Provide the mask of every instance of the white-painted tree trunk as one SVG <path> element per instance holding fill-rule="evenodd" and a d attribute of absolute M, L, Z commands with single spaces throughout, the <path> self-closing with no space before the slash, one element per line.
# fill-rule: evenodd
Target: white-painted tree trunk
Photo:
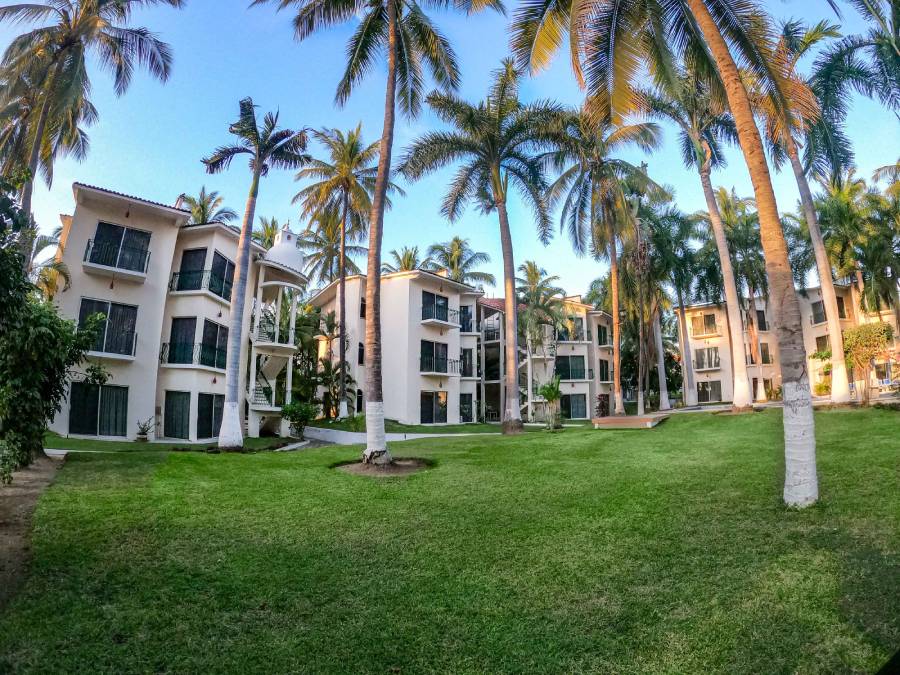
<path fill-rule="evenodd" d="M 391 463 L 392 457 L 387 446 L 384 424 L 384 403 L 380 401 L 366 402 L 366 422 L 367 442 L 363 457 L 363 462 L 378 465 L 383 465 Z"/>
<path fill-rule="evenodd" d="M 659 312 L 657 312 L 653 328 L 657 354 L 657 370 L 659 385 L 660 400 L 659 407 L 660 411 L 666 410 L 670 410 L 672 406 L 669 399 L 666 378 L 663 345 Z"/>
<path fill-rule="evenodd" d="M 785 476 L 783 498 L 788 506 L 804 507 L 816 502 L 818 498 L 818 489 L 815 442 L 815 432 L 809 383 L 806 374 L 795 382 L 783 382 L 784 415 L 791 421 L 784 424 L 785 446 Z"/>

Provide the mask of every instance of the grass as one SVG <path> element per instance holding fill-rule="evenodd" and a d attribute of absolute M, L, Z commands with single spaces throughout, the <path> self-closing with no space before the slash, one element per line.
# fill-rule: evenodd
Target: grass
<path fill-rule="evenodd" d="M 379 480 L 333 471 L 332 464 L 358 456 L 359 448 L 322 448 L 296 453 L 242 455 L 156 452 L 72 456 L 37 508 L 33 574 L 0 621 L 0 672 L 298 672 L 595 672 L 640 673 L 875 672 L 900 644 L 900 491 L 898 487 L 898 411 L 833 410 L 816 414 L 822 500 L 804 511 L 785 509 L 780 502 L 782 462 L 780 409 L 746 416 L 678 415 L 651 431 L 568 430 L 560 434 L 420 440 L 393 445 L 395 454 L 433 459 L 435 467 L 408 478 Z"/>
<path fill-rule="evenodd" d="M 99 440 L 86 438 L 70 438 L 61 436 L 54 432 L 48 431 L 45 436 L 43 447 L 62 450 L 85 450 L 111 452 L 164 452 L 176 450 L 202 451 L 206 448 L 216 447 L 215 440 L 207 444 L 201 443 L 177 442 L 155 443 L 140 443 L 126 440 L 118 441 Z M 292 439 L 269 437 L 251 438 L 244 438 L 244 447 L 249 450 L 264 450 L 278 448 L 290 443 Z"/>

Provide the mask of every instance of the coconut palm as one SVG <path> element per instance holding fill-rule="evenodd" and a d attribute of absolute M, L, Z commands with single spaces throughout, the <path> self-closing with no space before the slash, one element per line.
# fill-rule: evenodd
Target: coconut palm
<path fill-rule="evenodd" d="M 259 227 L 253 230 L 252 235 L 252 240 L 267 250 L 274 246 L 276 237 L 282 226 L 276 217 L 268 217 L 260 216 L 258 220 Z M 283 227 L 290 227 L 290 221 L 287 221 Z"/>
<path fill-rule="evenodd" d="M 361 124 L 345 133 L 337 129 L 323 129 L 311 133 L 325 148 L 329 159 L 313 159 L 309 166 L 303 168 L 296 176 L 296 180 L 314 180 L 294 197 L 294 203 L 301 202 L 303 215 L 310 216 L 330 209 L 340 215 L 340 252 L 338 256 L 338 301 L 342 331 L 346 324 L 345 289 L 346 270 L 343 263 L 347 259 L 346 248 L 348 239 L 357 240 L 365 234 L 376 182 L 376 165 L 379 143 L 374 143 L 367 145 L 363 142 Z M 339 399 L 341 403 L 340 417 L 347 417 L 346 391 L 341 390 Z M 346 353 L 343 342 L 339 361 L 342 369 L 346 367 Z M 389 183 L 388 190 L 400 190 L 393 183 Z M 343 372 L 340 381 L 342 386 L 346 379 Z"/>
<path fill-rule="evenodd" d="M 13 4 L 0 8 L 0 23 L 6 21 L 15 23 L 52 21 L 49 25 L 42 25 L 14 38 L 4 54 L 1 68 L 12 76 L 31 71 L 36 61 L 46 65 L 42 78 L 34 83 L 41 93 L 41 101 L 33 120 L 26 166 L 29 173 L 22 190 L 21 207 L 30 215 L 34 180 L 40 161 L 41 149 L 47 140 L 48 127 L 52 129 L 53 110 L 61 111 L 72 103 L 85 100 L 91 87 L 86 58 L 91 52 L 97 56 L 95 63 L 112 74 L 116 95 L 122 95 L 130 84 L 135 66 L 143 66 L 155 77 L 164 82 L 169 76 L 172 58 L 169 46 L 145 28 L 127 26 L 132 14 L 139 8 L 159 4 L 181 7 L 184 0 L 45 0 L 41 2 Z"/>
<path fill-rule="evenodd" d="M 597 259 L 605 259 L 610 265 L 613 327 L 613 408 L 616 415 L 625 415 L 621 384 L 621 321 L 619 307 L 618 243 L 624 231 L 630 228 L 631 220 L 621 181 L 642 175 L 639 168 L 622 159 L 615 157 L 614 153 L 633 147 L 650 150 L 658 146 L 661 135 L 657 125 L 647 123 L 620 125 L 598 120 L 586 110 L 569 116 L 561 127 L 556 149 L 547 156 L 560 176 L 550 187 L 548 195 L 551 204 L 562 201 L 560 229 L 567 232 L 576 254 L 583 255 L 589 251 Z"/>
<path fill-rule="evenodd" d="M 746 72 L 774 89 L 779 107 L 787 107 L 788 102 L 778 93 L 784 83 L 776 67 L 770 21 L 754 1 L 690 0 L 663 3 L 656 0 L 617 0 L 612 11 L 607 0 L 588 0 L 574 5 L 570 0 L 557 3 L 530 0 L 522 5 L 515 18 L 513 44 L 518 59 L 535 70 L 546 64 L 567 34 L 572 58 L 582 75 L 595 113 L 615 117 L 632 112 L 641 103 L 634 84 L 646 66 L 658 77 L 673 72 L 672 45 L 711 81 L 727 100 L 754 189 L 771 292 L 779 300 L 773 304 L 781 357 L 784 405 L 785 473 L 783 500 L 790 505 L 806 506 L 818 500 L 813 413 L 802 334 L 801 315 L 764 148 L 738 60 Z"/>
<path fill-rule="evenodd" d="M 407 271 L 413 271 L 423 269 L 429 269 L 431 264 L 430 258 L 421 259 L 418 246 L 406 247 L 405 246 L 398 250 L 396 249 L 390 251 L 389 255 L 391 262 L 382 264 L 382 273 L 386 274 Z"/>
<path fill-rule="evenodd" d="M 232 290 L 231 313 L 226 374 L 226 393 L 219 442 L 220 448 L 243 447 L 243 433 L 239 408 L 239 382 L 241 347 L 243 343 L 244 309 L 249 272 L 252 231 L 261 178 L 266 177 L 271 169 L 295 169 L 308 161 L 309 157 L 304 152 L 307 140 L 305 131 L 278 128 L 279 116 L 278 112 L 266 114 L 260 126 L 252 99 L 248 97 L 239 102 L 239 119 L 229 127 L 229 132 L 237 139 L 233 145 L 220 146 L 208 157 L 202 160 L 209 174 L 217 174 L 227 169 L 236 157 L 248 154 L 251 173 L 251 183 L 241 230 L 235 267 L 235 283 Z"/>
<path fill-rule="evenodd" d="M 237 214 L 233 209 L 223 206 L 224 199 L 218 191 L 208 191 L 204 185 L 196 196 L 185 194 L 180 195 L 176 203 L 180 207 L 186 207 L 190 212 L 190 223 L 195 224 L 201 224 L 217 222 L 224 223 L 229 223 L 238 218 Z"/>
<path fill-rule="evenodd" d="M 451 280 L 472 285 L 477 284 L 495 285 L 496 279 L 492 274 L 475 270 L 475 267 L 490 263 L 491 259 L 488 253 L 474 251 L 469 244 L 469 240 L 456 236 L 449 241 L 433 244 L 427 249 L 428 268 L 435 271 L 444 272 Z"/>
<path fill-rule="evenodd" d="M 548 276 L 546 271 L 533 261 L 525 261 L 519 267 L 518 271 L 521 276 L 516 278 L 517 288 L 518 321 L 519 329 L 525 338 L 526 348 L 526 370 L 529 387 L 526 393 L 527 399 L 527 415 L 529 420 L 533 419 L 533 355 L 538 349 L 543 349 L 547 331 L 563 325 L 566 320 L 563 301 L 565 293 L 558 285 L 559 276 Z M 548 404 L 552 406 L 553 402 L 548 400 Z"/>
<path fill-rule="evenodd" d="M 61 283 L 65 291 L 71 286 L 71 277 L 68 267 L 62 260 L 62 246 L 61 241 L 62 227 L 58 227 L 49 234 L 40 234 L 36 225 L 30 225 L 24 235 L 30 243 L 30 249 L 25 257 L 25 272 L 47 299 L 52 301 Z M 49 259 L 42 258 L 42 254 L 50 248 L 56 248 L 55 255 Z"/>
<path fill-rule="evenodd" d="M 338 279 L 342 266 L 346 274 L 359 274 L 361 270 L 352 257 L 364 257 L 368 253 L 365 247 L 353 244 L 344 244 L 343 249 L 343 265 L 341 265 L 342 233 L 342 222 L 338 213 L 332 209 L 317 214 L 309 228 L 298 236 L 298 247 L 303 251 L 306 258 L 306 272 L 309 278 L 321 284 L 329 284 Z"/>
<path fill-rule="evenodd" d="M 511 188 L 515 187 L 533 209 L 540 240 L 546 242 L 551 235 L 550 218 L 544 196 L 547 184 L 539 151 L 549 148 L 552 124 L 557 122 L 561 112 L 560 107 L 544 102 L 524 104 L 519 100 L 520 74 L 508 58 L 495 73 L 487 98 L 476 105 L 450 94 L 431 93 L 428 104 L 439 118 L 455 128 L 451 131 L 430 132 L 421 136 L 405 153 L 399 169 L 409 180 L 415 180 L 455 162 L 462 162 L 442 203 L 441 212 L 451 221 L 457 220 L 468 204 L 474 202 L 483 213 L 496 212 L 498 216 L 503 263 L 506 344 L 505 363 L 506 408 L 503 421 L 503 433 L 519 433 L 522 429 L 518 384 L 517 323 L 514 256 L 507 206 Z"/>
<path fill-rule="evenodd" d="M 378 154 L 379 159 L 369 221 L 369 249 L 367 267 L 366 301 L 367 305 L 365 342 L 367 445 L 363 455 L 364 462 L 388 463 L 392 460 L 385 440 L 382 380 L 380 292 L 381 254 L 384 215 L 390 178 L 397 98 L 402 109 L 410 118 L 418 113 L 424 88 L 423 65 L 429 70 L 436 84 L 447 91 L 457 88 L 460 78 L 456 57 L 448 40 L 433 25 L 421 6 L 412 0 L 255 0 L 253 5 L 275 2 L 280 8 L 297 7 L 293 23 L 296 39 L 302 40 L 319 31 L 351 20 L 359 22 L 347 46 L 348 61 L 336 93 L 336 102 L 341 105 L 346 102 L 357 84 L 380 63 L 382 53 L 386 58 L 386 79 L 383 128 Z M 468 15 L 489 7 L 499 11 L 504 10 L 500 0 L 461 0 L 452 6 Z"/>

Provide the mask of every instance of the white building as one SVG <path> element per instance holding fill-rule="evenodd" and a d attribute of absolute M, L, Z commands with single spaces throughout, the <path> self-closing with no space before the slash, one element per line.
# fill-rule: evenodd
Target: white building
<path fill-rule="evenodd" d="M 98 312 L 107 318 L 88 361 L 100 363 L 111 374 L 108 383 L 99 387 L 76 381 L 50 428 L 63 435 L 135 438 L 139 422 L 150 420 L 154 425 L 153 438 L 211 441 L 218 435 L 225 393 L 225 363 L 231 314 L 231 295 L 239 231 L 222 223 L 188 224 L 188 211 L 95 187 L 75 183 L 73 189 L 76 205 L 73 216 L 62 216 L 61 257 L 71 272 L 71 288 L 58 290 L 55 298 L 61 314 L 81 322 Z M 302 273 L 303 261 L 292 232 L 283 229 L 271 251 L 253 243 L 243 326 L 250 338 L 241 349 L 240 409 L 245 411 L 249 435 L 256 436 L 264 426 L 280 432 L 280 406 L 290 398 L 290 368 L 285 367 L 295 349 L 293 335 L 297 298 L 307 281 Z M 248 363 L 253 373 L 248 383 Z"/>

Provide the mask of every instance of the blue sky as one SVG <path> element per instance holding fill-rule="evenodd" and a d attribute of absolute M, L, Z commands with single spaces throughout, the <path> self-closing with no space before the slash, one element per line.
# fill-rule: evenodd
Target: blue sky
<path fill-rule="evenodd" d="M 246 165 L 237 161 L 224 175 L 208 176 L 199 160 L 218 145 L 229 142 L 228 125 L 236 118 L 238 99 L 251 95 L 263 111 L 280 109 L 283 124 L 290 127 L 350 127 L 362 122 L 366 139 L 376 141 L 382 126 L 384 71 L 377 68 L 362 84 L 344 108 L 334 107 L 333 98 L 344 60 L 345 44 L 354 24 L 338 27 L 300 43 L 293 41 L 289 12 L 277 13 L 272 6 L 248 8 L 249 0 L 190 0 L 182 11 L 157 7 L 140 12 L 134 22 L 155 31 L 172 46 L 175 56 L 172 78 L 164 85 L 139 72 L 125 97 L 115 97 L 109 78 L 92 67 L 93 99 L 101 120 L 89 130 L 92 150 L 84 163 L 64 160 L 57 164 L 52 189 L 42 185 L 35 192 L 35 215 L 44 230 L 57 226 L 59 213 L 70 213 L 74 207 L 70 185 L 76 180 L 172 204 L 181 192 L 197 193 L 202 185 L 221 191 L 231 207 L 242 214 L 249 181 Z M 501 261 L 496 219 L 471 210 L 452 226 L 439 215 L 439 203 L 451 172 L 447 170 L 405 188 L 407 198 L 396 198 L 393 210 L 386 215 L 384 250 L 443 241 L 457 234 L 469 238 L 473 246 L 492 255 L 491 271 L 500 277 Z M 505 16 L 483 14 L 471 18 L 437 13 L 434 20 L 454 44 L 462 69 L 461 95 L 474 101 L 482 97 L 494 70 L 508 51 Z M 558 233 L 548 247 L 538 242 L 530 212 L 514 198 L 510 208 L 517 263 L 531 258 L 558 276 L 569 293 L 583 292 L 591 280 L 605 272 L 605 265 L 573 255 L 566 239 Z M 849 121 L 849 133 L 854 142 L 860 173 L 867 178 L 875 167 L 897 161 L 900 129 L 896 118 L 874 102 L 857 97 Z M 696 174 L 682 167 L 674 129 L 665 126 L 665 144 L 649 158 L 638 152 L 623 154 L 624 159 L 648 162 L 651 177 L 674 188 L 678 205 L 688 213 L 705 207 Z M 257 214 L 290 220 L 295 231 L 303 228 L 291 200 L 299 187 L 289 172 L 273 172 L 262 184 Z M 523 83 L 523 99 L 551 98 L 576 106 L 582 98 L 564 58 L 559 58 L 549 70 Z M 834 17 L 823 0 L 768 0 L 769 9 L 778 17 L 801 17 L 809 21 Z M 733 150 L 728 168 L 713 176 L 716 185 L 735 186 L 740 194 L 752 195 L 749 179 L 737 150 Z M 426 109 L 417 120 L 398 119 L 395 155 L 421 132 L 440 125 Z M 773 178 L 781 211 L 794 210 L 798 196 L 792 176 L 785 172 Z M 844 33 L 861 32 L 864 26 L 848 8 L 843 19 Z M 20 27 L 0 25 L 0 47 L 4 48 Z"/>

